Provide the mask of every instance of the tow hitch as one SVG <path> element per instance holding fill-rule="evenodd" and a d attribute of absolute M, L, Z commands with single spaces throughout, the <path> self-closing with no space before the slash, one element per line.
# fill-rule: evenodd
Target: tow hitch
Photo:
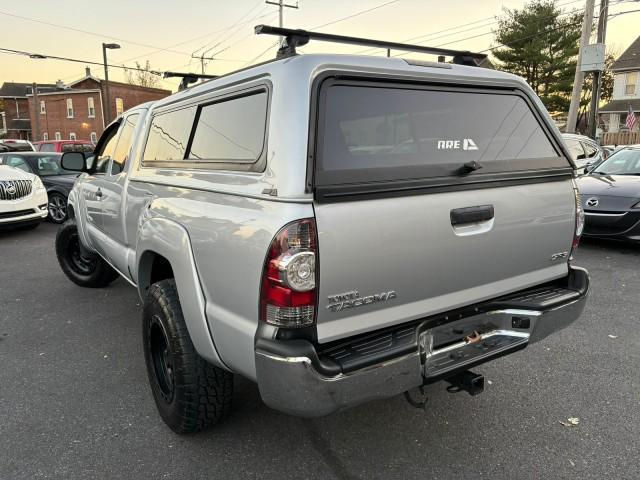
<path fill-rule="evenodd" d="M 451 384 L 446 389 L 451 393 L 456 393 L 460 391 L 465 391 L 473 396 L 483 392 L 484 388 L 484 377 L 467 370 L 444 379 Z"/>

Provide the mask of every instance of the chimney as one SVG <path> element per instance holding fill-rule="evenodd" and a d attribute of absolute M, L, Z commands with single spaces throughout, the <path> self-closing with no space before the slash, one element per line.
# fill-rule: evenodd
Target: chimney
<path fill-rule="evenodd" d="M 56 81 L 56 89 L 65 89 L 65 85 L 63 81 L 59 79 L 59 80 Z"/>
<path fill-rule="evenodd" d="M 85 67 L 85 74 L 88 78 L 89 77 L 91 76 L 91 72 L 90 67 Z"/>

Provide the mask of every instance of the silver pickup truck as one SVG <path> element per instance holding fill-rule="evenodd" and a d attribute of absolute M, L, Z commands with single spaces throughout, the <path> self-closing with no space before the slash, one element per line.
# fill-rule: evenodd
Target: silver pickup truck
<path fill-rule="evenodd" d="M 234 374 L 256 381 L 263 401 L 271 407 L 297 416 L 320 416 L 375 399 L 391 397 L 442 379 L 472 394 L 482 390 L 482 376 L 468 371 L 474 366 L 520 350 L 571 324 L 583 311 L 589 284 L 587 272 L 570 264 L 584 222 L 567 149 L 539 99 L 521 78 L 494 70 L 454 63 L 416 62 L 399 58 L 321 54 L 296 55 L 282 47 L 281 58 L 194 86 L 162 100 L 130 109 L 108 126 L 99 141 L 90 167 L 80 152 L 65 153 L 63 167 L 83 172 L 69 197 L 69 220 L 61 226 L 55 243 L 60 265 L 70 279 L 83 287 L 103 287 L 120 276 L 137 288 L 143 303 L 142 337 L 151 389 L 161 417 L 176 432 L 192 432 L 221 420 L 230 409 Z"/>

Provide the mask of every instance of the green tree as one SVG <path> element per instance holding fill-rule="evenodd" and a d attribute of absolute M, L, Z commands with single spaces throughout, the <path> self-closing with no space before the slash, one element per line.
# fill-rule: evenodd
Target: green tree
<path fill-rule="evenodd" d="M 581 32 L 582 14 L 567 14 L 551 0 L 534 0 L 520 9 L 504 9 L 504 14 L 498 18 L 498 28 L 494 31 L 496 42 L 502 46 L 492 52 L 498 68 L 524 77 L 551 113 L 564 112 L 568 110 L 579 48 L 579 40 Z"/>

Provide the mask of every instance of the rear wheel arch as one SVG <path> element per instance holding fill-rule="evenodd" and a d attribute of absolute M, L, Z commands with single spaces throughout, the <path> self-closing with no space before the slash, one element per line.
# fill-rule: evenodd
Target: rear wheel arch
<path fill-rule="evenodd" d="M 169 259 L 155 251 L 147 250 L 141 256 L 138 268 L 138 284 L 141 295 L 145 297 L 152 285 L 163 280 L 175 278 L 173 267 Z"/>

